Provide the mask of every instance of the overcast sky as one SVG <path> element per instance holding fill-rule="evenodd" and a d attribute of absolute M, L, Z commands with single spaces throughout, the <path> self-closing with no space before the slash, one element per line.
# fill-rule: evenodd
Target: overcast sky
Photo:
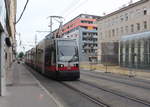
<path fill-rule="evenodd" d="M 101 16 L 105 13 L 107 14 L 116 10 L 123 6 L 124 4 L 126 5 L 131 1 L 129 0 L 29 0 L 29 2 L 21 20 L 20 21 L 16 26 L 17 32 L 21 34 L 20 38 L 22 42 L 22 46 L 18 45 L 18 51 L 23 51 L 23 45 L 25 48 L 25 50 L 32 48 L 35 42 L 35 35 L 37 35 L 37 39 L 38 41 L 42 40 L 47 33 L 40 33 L 36 32 L 37 30 L 44 31 L 49 31 L 50 28 L 48 27 L 49 23 L 49 19 L 47 17 L 52 15 L 63 16 L 64 18 L 64 23 L 65 23 L 82 13 L 85 14 L 89 14 Z M 17 20 L 25 4 L 26 0 L 17 0 Z M 54 22 L 54 28 L 53 30 L 57 28 L 58 27 L 58 23 L 56 22 Z M 19 37 L 20 36 L 16 35 L 19 44 Z M 140 1 L 138 0 L 133 0 L 133 2 Z"/>

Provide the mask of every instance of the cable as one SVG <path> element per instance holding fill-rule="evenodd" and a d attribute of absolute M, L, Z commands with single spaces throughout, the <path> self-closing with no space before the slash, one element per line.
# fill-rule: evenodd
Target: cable
<path fill-rule="evenodd" d="M 68 8 L 66 8 L 62 11 L 60 12 L 62 16 L 64 13 L 66 13 L 71 10 L 71 9 L 77 5 L 77 3 L 75 3 L 80 1 L 78 0 L 72 0 L 72 2 L 66 7 Z"/>
<path fill-rule="evenodd" d="M 15 23 L 16 24 L 20 21 L 26 8 L 29 1 L 30 0 L 27 0 L 23 10 L 19 18 Z"/>
<path fill-rule="evenodd" d="M 77 5 L 75 6 L 77 7 L 73 7 L 75 8 L 71 11 L 69 11 L 66 15 L 65 13 L 63 17 L 65 17 L 69 15 L 70 16 L 72 14 L 79 8 L 83 5 L 85 5 L 85 3 L 86 3 L 90 0 L 83 0 L 85 1 L 80 1 L 82 2 Z"/>

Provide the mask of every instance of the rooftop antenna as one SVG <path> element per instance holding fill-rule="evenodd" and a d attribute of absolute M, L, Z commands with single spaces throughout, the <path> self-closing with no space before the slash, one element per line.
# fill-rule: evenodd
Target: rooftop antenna
<path fill-rule="evenodd" d="M 107 13 L 103 12 L 103 16 L 107 15 L 105 14 Z"/>
<path fill-rule="evenodd" d="M 130 0 L 129 3 L 129 5 L 133 3 L 133 0 Z"/>

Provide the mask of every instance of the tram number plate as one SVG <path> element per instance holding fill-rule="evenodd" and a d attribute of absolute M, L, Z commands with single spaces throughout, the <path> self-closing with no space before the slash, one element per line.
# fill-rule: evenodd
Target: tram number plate
<path fill-rule="evenodd" d="M 70 71 L 71 67 L 70 64 L 68 64 L 68 68 Z"/>

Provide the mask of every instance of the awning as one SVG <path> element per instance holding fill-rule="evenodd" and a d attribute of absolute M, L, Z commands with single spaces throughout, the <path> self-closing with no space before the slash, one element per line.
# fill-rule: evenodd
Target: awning
<path fill-rule="evenodd" d="M 145 38 L 150 38 L 150 31 L 146 32 L 144 32 L 135 34 L 127 35 L 122 36 L 120 40 L 121 41 L 133 40 Z"/>

